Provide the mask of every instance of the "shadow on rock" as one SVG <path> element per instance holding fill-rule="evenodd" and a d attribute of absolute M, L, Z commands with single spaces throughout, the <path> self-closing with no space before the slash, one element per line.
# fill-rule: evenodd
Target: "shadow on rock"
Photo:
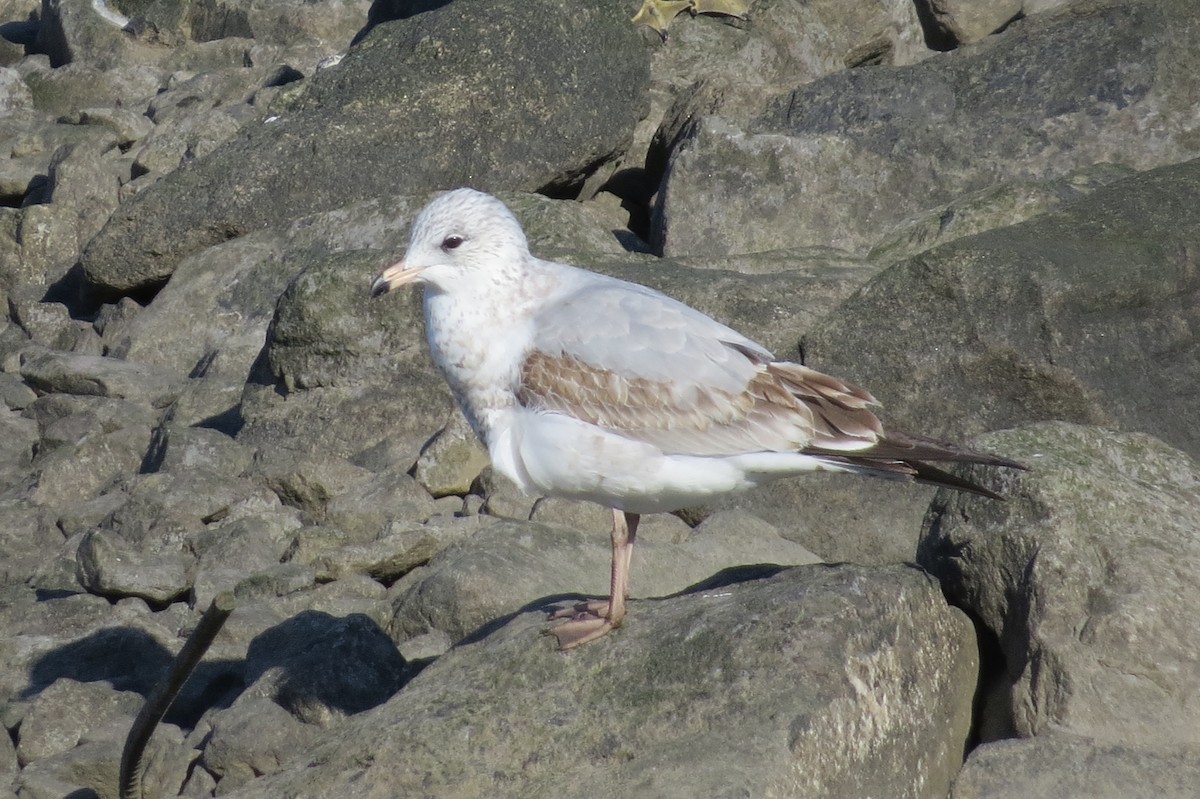
<path fill-rule="evenodd" d="M 325 724 L 337 718 L 367 710 L 384 702 L 400 689 L 410 676 L 405 663 L 395 644 L 373 620 L 362 614 L 335 617 L 323 612 L 306 611 L 261 633 L 249 644 L 245 667 L 247 685 L 256 685 L 273 700 L 305 722 Z"/>
<path fill-rule="evenodd" d="M 33 698 L 56 681 L 64 678 L 80 682 L 106 682 L 119 691 L 132 691 L 146 698 L 169 669 L 174 656 L 158 641 L 145 631 L 129 627 L 115 627 L 101 630 L 47 652 L 32 665 L 28 687 L 21 692 L 21 699 Z M 205 711 L 213 707 L 227 707 L 245 686 L 243 662 L 224 660 L 201 663 L 164 719 L 168 722 L 189 730 Z"/>

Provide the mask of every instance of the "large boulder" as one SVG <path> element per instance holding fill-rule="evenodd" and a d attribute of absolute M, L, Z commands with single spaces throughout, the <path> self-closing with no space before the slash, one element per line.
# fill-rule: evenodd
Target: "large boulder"
<path fill-rule="evenodd" d="M 982 725 L 985 736 L 1038 735 L 1051 730 L 1066 731 L 1101 743 L 1200 749 L 1200 628 L 1195 623 L 1200 607 L 1193 585 L 1200 563 L 1200 464 L 1150 436 L 1058 423 L 1045 423 L 986 436 L 989 445 L 1034 466 L 1033 472 L 990 476 L 974 469 L 973 477 L 1010 496 L 1006 504 L 941 493 L 932 505 L 917 560 L 941 581 L 948 598 L 977 618 L 1003 655 L 1003 668 L 987 690 Z"/>
<path fill-rule="evenodd" d="M 1194 47 L 1197 20 L 1191 0 L 1164 0 L 1151 4 L 1085 3 L 1053 15 L 1033 17 L 973 46 L 908 67 L 846 69 L 777 97 L 745 129 L 717 116 L 698 119 L 674 151 L 660 188 L 652 245 L 666 255 L 751 252 L 803 245 L 828 245 L 863 254 L 890 228 L 920 212 L 1004 180 L 1050 179 L 1097 162 L 1112 161 L 1144 169 L 1200 156 L 1200 144 L 1194 135 L 1194 98 L 1200 89 L 1200 67 Z"/>
<path fill-rule="evenodd" d="M 1192 253 L 1200 247 L 1200 159 L 1153 170 L 1102 188 L 1071 206 L 1023 224 L 964 238 L 893 266 L 874 278 L 804 339 L 809 365 L 868 387 L 883 403 L 882 418 L 889 427 L 951 439 L 1031 421 L 1058 419 L 1146 432 L 1194 455 L 1200 455 L 1200 431 L 1190 387 L 1200 384 L 1200 352 L 1194 332 L 1200 324 Z"/>
<path fill-rule="evenodd" d="M 443 797 L 616 796 L 667 799 L 702 796 L 838 797 L 843 796 L 944 797 L 960 762 L 968 731 L 977 662 L 973 631 L 964 616 L 946 606 L 935 584 L 911 568 L 801 567 L 764 579 L 638 605 L 634 618 L 606 640 L 564 655 L 541 633 L 542 613 L 522 614 L 494 634 L 443 655 L 384 705 L 347 720 L 277 774 L 248 783 L 227 796 L 246 799 L 303 793 L 329 796 L 432 795 Z"/>
<path fill-rule="evenodd" d="M 469 184 L 485 189 L 569 189 L 594 168 L 622 151 L 646 105 L 642 99 L 648 82 L 648 50 L 626 18 L 622 3 L 611 0 L 580 5 L 562 0 L 510 0 L 504 3 L 459 0 L 415 17 L 379 25 L 336 66 L 318 72 L 298 95 L 262 123 L 247 128 L 214 152 L 162 180 L 123 205 L 83 254 L 85 277 L 102 293 L 119 293 L 163 283 L 183 257 L 207 246 L 310 213 L 376 197 Z"/>

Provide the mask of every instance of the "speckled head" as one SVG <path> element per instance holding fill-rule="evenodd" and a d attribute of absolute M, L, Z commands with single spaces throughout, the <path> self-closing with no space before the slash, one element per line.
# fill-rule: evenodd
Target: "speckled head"
<path fill-rule="evenodd" d="M 444 292 L 468 285 L 508 279 L 505 269 L 518 270 L 529 256 L 527 241 L 519 223 L 506 206 L 495 197 L 469 188 L 459 188 L 440 195 L 422 210 L 414 223 L 407 252 L 402 260 L 382 272 L 372 283 L 371 296 L 376 296 L 406 284 L 416 282 Z M 519 273 L 514 271 L 511 277 L 519 280 Z"/>

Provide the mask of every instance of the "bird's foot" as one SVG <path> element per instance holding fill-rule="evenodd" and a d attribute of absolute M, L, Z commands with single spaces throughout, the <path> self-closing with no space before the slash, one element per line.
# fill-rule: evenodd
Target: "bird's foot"
<path fill-rule="evenodd" d="M 569 620 L 560 623 L 546 630 L 546 634 L 552 635 L 557 639 L 560 650 L 567 650 L 590 642 L 602 637 L 618 626 L 605 616 L 588 613 L 574 614 Z"/>
<path fill-rule="evenodd" d="M 610 601 L 597 599 L 583 602 L 552 612 L 547 619 L 562 622 L 547 629 L 544 634 L 554 635 L 558 642 L 561 650 L 567 650 L 587 643 L 602 637 L 620 625 L 619 621 L 614 623 L 610 617 Z"/>

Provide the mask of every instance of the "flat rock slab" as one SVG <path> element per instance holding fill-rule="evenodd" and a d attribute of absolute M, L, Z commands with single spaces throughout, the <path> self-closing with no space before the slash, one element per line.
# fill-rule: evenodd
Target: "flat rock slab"
<path fill-rule="evenodd" d="M 946 605 L 936 584 L 914 568 L 812 567 L 785 570 L 774 577 L 660 601 L 639 603 L 631 623 L 606 639 L 564 655 L 541 633 L 542 614 L 524 614 L 485 639 L 453 649 L 430 666 L 384 705 L 347 720 L 293 766 L 227 794 L 231 797 L 325 796 L 556 797 L 618 796 L 663 799 L 750 796 L 795 797 L 944 797 L 958 767 L 968 731 L 977 662 L 973 630 L 964 616 Z"/>
<path fill-rule="evenodd" d="M 21 376 L 32 388 L 45 393 L 58 393 L 126 399 L 159 408 L 164 407 L 179 396 L 187 381 L 173 372 L 145 364 L 94 355 L 83 355 L 54 351 L 47 351 L 33 357 L 21 366 Z"/>

